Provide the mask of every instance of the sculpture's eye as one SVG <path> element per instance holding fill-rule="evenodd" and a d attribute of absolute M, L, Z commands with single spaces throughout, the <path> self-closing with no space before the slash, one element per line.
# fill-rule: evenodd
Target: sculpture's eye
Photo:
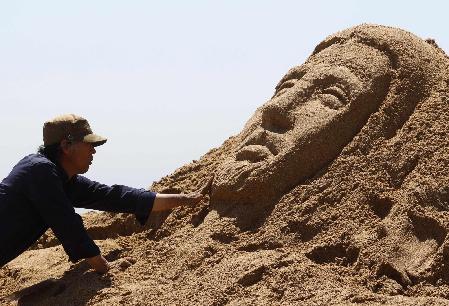
<path fill-rule="evenodd" d="M 326 88 L 320 92 L 318 96 L 323 105 L 336 110 L 340 108 L 345 106 L 348 102 L 348 97 L 344 90 L 338 86 L 333 86 Z"/>
<path fill-rule="evenodd" d="M 294 86 L 298 80 L 296 79 L 291 79 L 282 83 L 277 90 L 275 96 L 278 96 L 286 92 L 286 90 Z"/>

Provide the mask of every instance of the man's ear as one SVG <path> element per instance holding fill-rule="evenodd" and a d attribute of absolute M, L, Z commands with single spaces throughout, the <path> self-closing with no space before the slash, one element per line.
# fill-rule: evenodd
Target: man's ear
<path fill-rule="evenodd" d="M 71 143 L 67 140 L 66 141 L 65 139 L 61 141 L 60 146 L 63 153 L 66 154 L 69 152 L 70 146 Z"/>

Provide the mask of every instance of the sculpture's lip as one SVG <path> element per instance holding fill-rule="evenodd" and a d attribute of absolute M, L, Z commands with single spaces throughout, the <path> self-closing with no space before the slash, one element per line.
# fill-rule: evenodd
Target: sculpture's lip
<path fill-rule="evenodd" d="M 267 147 L 262 145 L 247 145 L 238 150 L 236 154 L 236 160 L 239 161 L 248 161 L 254 163 L 260 162 L 269 159 L 273 155 Z"/>

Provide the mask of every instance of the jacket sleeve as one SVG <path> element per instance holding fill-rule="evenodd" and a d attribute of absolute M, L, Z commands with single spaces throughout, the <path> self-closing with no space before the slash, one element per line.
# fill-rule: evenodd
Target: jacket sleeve
<path fill-rule="evenodd" d="M 115 185 L 109 186 L 92 181 L 85 177 L 77 175 L 71 184 L 69 193 L 75 207 L 99 210 L 103 211 L 127 213 L 131 213 L 135 214 L 136 218 L 141 225 L 145 224 L 151 212 L 156 195 L 157 194 L 143 189 L 138 189 L 122 185 Z"/>
<path fill-rule="evenodd" d="M 88 235 L 85 229 L 81 217 L 75 211 L 63 188 L 63 184 L 61 179 L 57 172 L 55 165 L 48 163 L 38 163 L 33 166 L 30 175 L 26 193 L 37 212 L 52 230 L 61 243 L 66 253 L 68 254 L 70 261 L 75 262 L 80 259 L 92 257 L 100 254 L 99 248 Z"/>

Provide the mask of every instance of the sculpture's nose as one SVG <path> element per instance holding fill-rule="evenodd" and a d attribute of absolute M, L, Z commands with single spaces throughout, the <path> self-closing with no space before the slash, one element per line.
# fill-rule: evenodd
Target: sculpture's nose
<path fill-rule="evenodd" d="M 266 147 L 272 154 L 274 156 L 278 155 L 287 140 L 284 134 L 294 128 L 293 120 L 288 107 L 284 107 L 277 101 L 272 100 L 260 109 L 261 119 L 257 125 L 253 126 L 254 127 L 244 138 L 241 144 L 237 149 L 238 151 L 247 146 L 252 146 L 257 145 Z"/>
<path fill-rule="evenodd" d="M 292 121 L 289 117 L 288 110 L 279 106 L 275 104 L 271 104 L 266 106 L 262 111 L 262 127 L 266 130 L 275 133 L 279 134 L 283 134 L 290 130 L 293 126 Z"/>

